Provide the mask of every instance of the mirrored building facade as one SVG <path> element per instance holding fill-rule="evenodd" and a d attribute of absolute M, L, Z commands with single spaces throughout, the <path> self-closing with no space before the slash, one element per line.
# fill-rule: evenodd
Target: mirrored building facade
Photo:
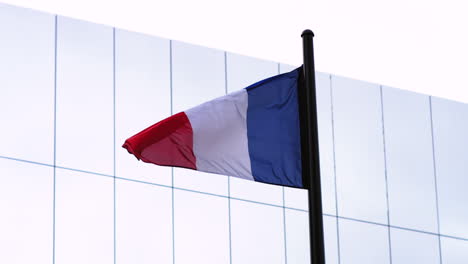
<path fill-rule="evenodd" d="M 71 264 L 113 263 L 206 264 L 304 264 L 309 262 L 307 190 L 263 184 L 235 178 L 175 168 L 160 167 L 139 162 L 121 147 L 125 139 L 161 119 L 206 101 L 243 88 L 261 79 L 291 70 L 295 67 L 119 29 L 46 13 L 0 4 L 0 263 Z M 451 101 L 324 73 L 317 73 L 320 153 L 322 176 L 323 214 L 327 263 L 392 264 L 468 264 L 468 105 Z"/>

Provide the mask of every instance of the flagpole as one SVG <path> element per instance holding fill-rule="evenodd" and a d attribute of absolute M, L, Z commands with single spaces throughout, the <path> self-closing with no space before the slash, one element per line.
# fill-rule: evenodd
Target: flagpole
<path fill-rule="evenodd" d="M 303 69 L 303 78 L 302 85 L 299 85 L 299 98 L 301 126 L 302 174 L 304 188 L 308 189 L 309 220 L 310 250 L 311 264 L 325 264 L 325 258 L 322 211 L 320 172 L 317 115 L 315 75 L 313 44 L 314 33 L 308 29 L 301 34 L 303 41 L 303 54 L 304 58 Z"/>

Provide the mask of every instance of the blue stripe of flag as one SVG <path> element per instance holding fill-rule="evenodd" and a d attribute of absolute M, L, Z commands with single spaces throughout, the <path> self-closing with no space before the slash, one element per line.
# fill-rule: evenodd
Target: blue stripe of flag
<path fill-rule="evenodd" d="M 300 131 L 298 99 L 297 90 L 299 74 L 302 67 L 287 73 L 275 76 L 256 83 L 246 88 L 248 94 L 247 127 L 248 146 L 251 163 L 251 167 L 253 176 L 256 181 L 273 184 L 297 187 L 302 187 Z"/>

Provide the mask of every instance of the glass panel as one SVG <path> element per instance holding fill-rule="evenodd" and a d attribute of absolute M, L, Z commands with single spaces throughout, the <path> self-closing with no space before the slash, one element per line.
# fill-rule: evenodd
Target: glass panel
<path fill-rule="evenodd" d="M 155 123 L 170 116 L 170 80 L 169 41 L 137 33 L 120 30 L 116 30 L 116 132 L 116 176 L 169 185 L 172 184 L 171 168 L 148 164 L 138 160 L 121 147 L 126 139 Z"/>
<path fill-rule="evenodd" d="M 332 115 L 330 83 L 330 76 L 331 75 L 317 72 L 316 75 L 316 88 L 318 121 L 319 147 L 321 182 L 322 201 L 323 213 L 336 215 L 335 183 L 334 158 Z"/>
<path fill-rule="evenodd" d="M 298 67 L 300 66 L 294 66 L 280 63 L 280 73 L 284 73 L 289 72 L 297 68 Z"/>
<path fill-rule="evenodd" d="M 49 167 L 26 163 L 0 158 L 0 212 L 2 212 L 2 217 L 0 217 L 0 263 L 30 263 L 47 264 L 52 262 L 53 246 L 53 168 Z"/>
<path fill-rule="evenodd" d="M 338 215 L 381 223 L 387 223 L 387 208 L 383 142 L 381 103 L 380 90 L 378 85 L 341 77 L 332 76 L 332 91 L 334 118 L 337 193 L 338 203 Z"/>
<path fill-rule="evenodd" d="M 433 264 L 440 264 L 439 247 L 439 241 L 438 236 L 422 233 L 392 228 L 391 233 L 392 263 L 399 264 L 412 264 L 416 263 Z"/>
<path fill-rule="evenodd" d="M 304 210 L 308 210 L 308 192 L 306 189 L 292 188 L 288 187 L 284 187 L 285 197 L 285 206 L 290 208 L 294 208 Z"/>
<path fill-rule="evenodd" d="M 197 263 L 210 264 L 229 263 L 229 219 L 228 202 L 227 198 L 219 197 L 174 189 L 174 205 L 175 263 L 182 264 L 190 264 Z"/>
<path fill-rule="evenodd" d="M 380 264 L 390 263 L 389 246 L 388 241 L 388 227 L 343 219 L 339 219 L 340 254 L 341 263 Z"/>
<path fill-rule="evenodd" d="M 232 261 L 233 264 L 246 264 L 269 263 L 274 264 L 281 263 L 285 263 L 284 230 L 284 223 L 283 208 L 279 207 L 269 206 L 254 203 L 235 200 L 231 200 L 231 207 Z"/>
<path fill-rule="evenodd" d="M 468 194 L 465 187 L 468 186 L 468 179 L 467 175 L 468 169 L 468 105 L 438 98 L 432 98 L 432 104 L 434 143 L 435 158 L 438 193 L 440 225 L 440 232 L 445 235 L 468 238 L 468 212 L 467 208 Z"/>
<path fill-rule="evenodd" d="M 224 52 L 217 50 L 202 47 L 176 41 L 172 41 L 173 93 L 173 113 L 180 112 L 225 94 L 225 69 Z"/>
<path fill-rule="evenodd" d="M 195 190 L 212 194 L 215 194 L 227 196 L 228 194 L 228 177 L 221 175 L 202 172 L 186 169 L 178 168 L 174 168 L 174 186 L 178 188 L 186 189 L 191 190 Z"/>
<path fill-rule="evenodd" d="M 260 183 L 234 177 L 230 177 L 230 196 L 233 197 L 247 200 L 260 202 L 282 206 L 283 204 L 283 196 L 282 187 L 275 185 Z"/>
<path fill-rule="evenodd" d="M 385 87 L 382 91 L 384 118 L 388 188 L 390 222 L 392 226 L 398 226 L 437 233 L 437 211 L 434 174 L 433 165 L 431 125 L 428 96 L 421 95 L 410 92 Z"/>
<path fill-rule="evenodd" d="M 286 239 L 287 259 L 287 263 L 302 264 L 310 264 L 310 252 L 309 229 L 309 217 L 307 212 L 300 211 L 288 209 L 284 211 L 286 212 L 285 219 L 286 224 L 285 229 Z"/>
<path fill-rule="evenodd" d="M 310 263 L 310 252 L 309 229 L 309 217 L 307 212 L 298 211 L 296 210 L 286 209 L 286 231 L 287 263 L 307 264 Z M 325 216 L 323 217 L 324 231 L 325 255 L 327 264 L 335 264 L 339 263 L 338 260 L 337 226 L 335 217 Z"/>
<path fill-rule="evenodd" d="M 0 119 L 2 123 L 0 131 L 0 156 L 6 156 L 50 164 L 53 164 L 54 116 L 54 72 L 55 32 L 55 19 L 53 15 L 38 12 L 27 9 L 10 6 L 0 3 L 0 82 L 1 86 L 0 105 Z"/>
<path fill-rule="evenodd" d="M 245 88 L 257 82 L 267 78 L 278 74 L 278 63 L 273 62 L 240 55 L 236 54 L 228 53 L 226 54 L 227 58 L 227 89 L 228 93 L 241 89 Z"/>
<path fill-rule="evenodd" d="M 114 260 L 114 228 L 113 224 L 114 218 L 113 181 L 113 177 L 108 177 L 61 169 L 56 169 L 56 196 L 55 249 L 55 257 L 56 263 L 79 264 L 86 263 L 93 264 L 112 263 Z"/>
<path fill-rule="evenodd" d="M 323 216 L 324 234 L 325 251 L 326 259 L 326 263 L 329 264 L 338 264 L 339 262 L 338 252 L 337 223 L 337 217 Z"/>
<path fill-rule="evenodd" d="M 173 87 L 173 113 L 177 113 L 188 109 L 197 105 L 218 97 L 224 95 L 226 91 L 225 82 L 225 69 L 224 52 L 217 50 L 210 49 L 175 41 L 172 41 L 172 65 Z M 216 194 L 227 195 L 227 177 L 214 174 L 206 173 L 190 170 L 174 168 L 174 185 L 178 187 L 197 190 Z"/>
<path fill-rule="evenodd" d="M 112 29 L 104 26 L 62 17 L 58 17 L 57 78 L 57 164 L 64 167 L 73 168 L 113 175 L 113 170 L 113 42 Z"/>
<path fill-rule="evenodd" d="M 444 264 L 464 264 L 468 263 L 468 241 L 466 240 L 450 239 L 452 238 L 441 237 L 442 259 Z"/>
<path fill-rule="evenodd" d="M 160 263 L 173 263 L 172 226 L 172 190 L 169 188 L 123 180 L 116 180 L 116 259 L 117 263 L 139 264 Z"/>

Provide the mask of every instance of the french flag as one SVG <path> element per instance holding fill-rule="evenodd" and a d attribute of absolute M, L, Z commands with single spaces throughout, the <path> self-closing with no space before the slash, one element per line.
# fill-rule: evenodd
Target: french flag
<path fill-rule="evenodd" d="M 301 151 L 299 113 L 297 90 L 302 67 L 288 73 L 277 75 L 261 81 L 241 90 L 202 104 L 174 115 L 151 126 L 126 140 L 123 147 L 142 161 L 164 166 L 182 167 L 206 172 L 232 176 L 254 181 L 285 186 L 303 187 L 301 172 Z"/>

